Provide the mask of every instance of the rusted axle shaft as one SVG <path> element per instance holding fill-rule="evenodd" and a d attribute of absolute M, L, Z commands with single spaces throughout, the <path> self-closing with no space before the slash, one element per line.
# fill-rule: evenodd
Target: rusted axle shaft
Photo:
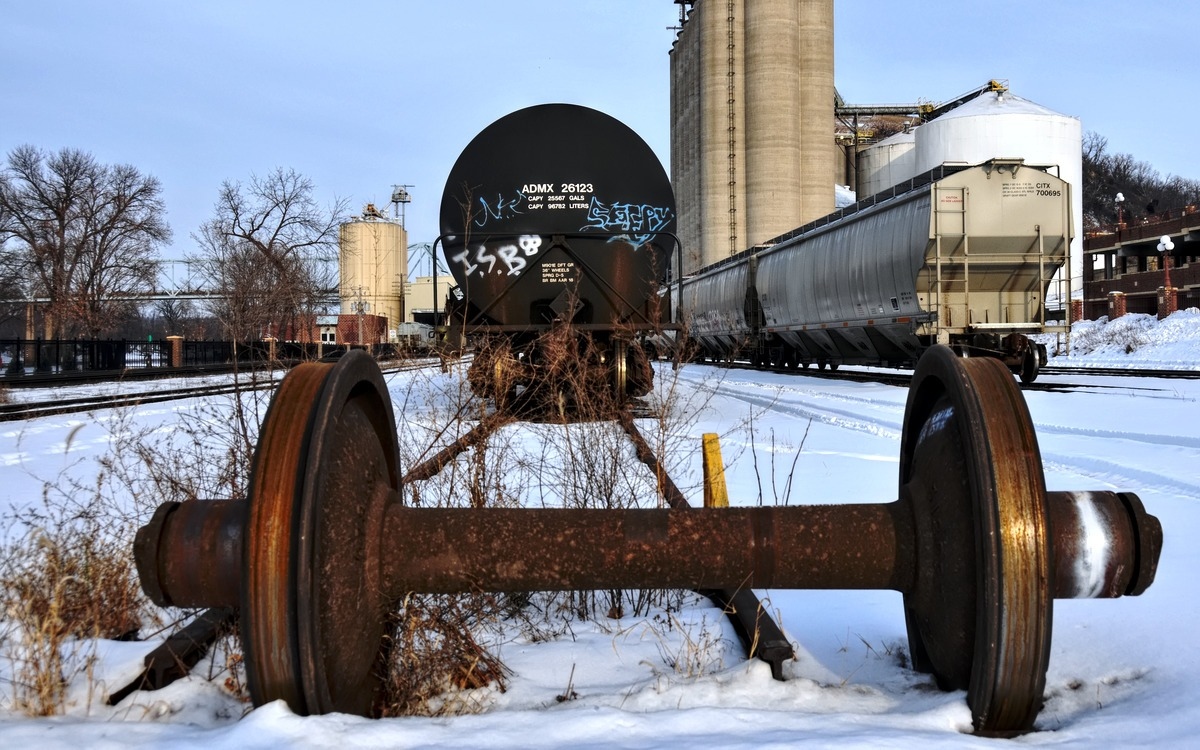
<path fill-rule="evenodd" d="M 675 510 L 477 509 L 408 508 L 393 502 L 385 509 L 379 554 L 364 549 L 364 558 L 380 564 L 386 597 L 396 600 L 408 592 L 517 591 L 635 588 L 703 588 L 888 589 L 909 593 L 918 564 L 911 509 L 905 500 L 887 504 Z M 1157 523 L 1132 496 L 1109 492 L 1049 492 L 1046 497 L 1051 523 L 1055 565 L 1051 591 L 1056 598 L 1099 598 L 1141 593 L 1154 574 L 1144 567 L 1158 555 L 1147 548 L 1148 525 Z M 137 558 L 142 581 L 155 600 L 185 607 L 234 606 L 239 602 L 242 564 L 241 524 L 246 512 L 241 501 L 209 501 L 164 506 L 139 536 Z"/>
<path fill-rule="evenodd" d="M 900 444 L 899 500 L 890 504 L 661 510 L 434 509 L 403 507 L 395 422 L 381 373 L 367 354 L 351 353 L 334 365 L 300 365 L 284 379 L 262 426 L 247 500 L 164 504 L 137 536 L 135 553 L 143 587 L 156 603 L 195 607 L 238 606 L 250 695 L 257 706 L 281 698 L 298 713 L 375 713 L 385 689 L 389 611 L 407 592 L 519 591 L 671 587 L 731 591 L 753 588 L 893 589 L 902 592 L 911 663 L 946 689 L 965 689 L 977 733 L 1008 735 L 1031 730 L 1044 694 L 1054 598 L 1094 598 L 1138 594 L 1152 584 L 1162 543 L 1162 528 L 1132 493 L 1047 491 L 1033 424 L 1020 392 L 1002 363 L 957 357 L 948 349 L 933 346 L 920 360 L 909 392 Z"/>

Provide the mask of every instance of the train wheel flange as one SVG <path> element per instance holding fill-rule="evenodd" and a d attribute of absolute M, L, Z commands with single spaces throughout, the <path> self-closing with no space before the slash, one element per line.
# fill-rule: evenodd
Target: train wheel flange
<path fill-rule="evenodd" d="M 1013 378 L 1000 362 L 988 359 L 960 359 L 947 349 L 934 348 L 920 359 L 909 394 L 901 447 L 900 494 L 912 507 L 917 559 L 916 578 L 904 601 L 913 667 L 933 674 L 943 689 L 966 689 L 977 733 L 1007 735 L 1029 731 L 1040 707 L 1049 655 L 1052 612 L 1052 564 L 1042 464 L 1028 411 Z"/>
<path fill-rule="evenodd" d="M 626 399 L 628 392 L 628 342 L 618 337 L 612 340 L 611 363 L 611 385 L 614 398 L 616 403 L 621 403 Z"/>
<path fill-rule="evenodd" d="M 1027 384 L 1032 383 L 1036 380 L 1040 370 L 1040 365 L 1038 353 L 1036 347 L 1031 347 L 1025 353 L 1022 359 L 1019 375 L 1022 382 Z"/>
<path fill-rule="evenodd" d="M 339 712 L 367 715 L 378 712 L 387 656 L 383 648 L 387 617 L 379 564 L 382 521 L 386 504 L 398 496 L 397 443 L 391 402 L 378 369 L 368 355 L 353 351 L 334 365 L 311 363 L 298 366 L 284 380 L 267 413 L 255 455 L 246 525 L 246 560 L 242 588 L 242 631 L 249 685 L 255 706 L 281 698 L 300 714 Z"/>

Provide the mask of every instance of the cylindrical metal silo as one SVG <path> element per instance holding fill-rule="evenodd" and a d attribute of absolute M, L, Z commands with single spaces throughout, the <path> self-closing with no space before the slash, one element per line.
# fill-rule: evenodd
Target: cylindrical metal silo
<path fill-rule="evenodd" d="M 833 211 L 837 156 L 833 135 L 834 110 L 833 63 L 833 0 L 696 0 L 672 51 L 672 177 L 679 203 L 685 275 Z M 694 113 L 687 96 L 698 102 Z M 685 149 L 677 159 L 674 148 Z"/>
<path fill-rule="evenodd" d="M 986 93 L 921 126 L 916 133 L 916 173 L 924 172 L 945 162 L 981 163 L 989 159 L 1011 157 L 1023 158 L 1027 164 L 1056 165 L 1060 168 L 1060 175 L 1072 187 L 1073 239 L 1070 252 L 1071 288 L 1076 297 L 1082 289 L 1082 132 L 1080 119 L 1064 115 L 1005 91 Z M 1065 289 L 1052 288 L 1051 305 L 1058 294 L 1065 294 Z"/>
<path fill-rule="evenodd" d="M 360 312 L 387 318 L 388 328 L 394 330 L 403 320 L 403 286 L 407 269 L 407 242 L 406 231 L 400 223 L 383 217 L 373 206 L 368 206 L 363 215 L 342 224 L 339 232 L 340 304 L 341 314 L 356 314 Z"/>
<path fill-rule="evenodd" d="M 897 133 L 867 147 L 858 156 L 858 188 L 856 192 L 859 198 L 866 198 L 894 185 L 912 178 L 916 175 L 916 130 L 910 130 L 906 132 Z"/>
<path fill-rule="evenodd" d="M 746 175 L 744 180 L 747 229 L 744 245 L 749 246 L 771 239 L 804 224 L 801 211 L 801 181 L 804 164 L 801 159 L 801 126 L 804 116 L 801 106 L 800 18 L 798 4 L 792 0 L 745 0 L 745 147 Z M 831 141 L 831 117 L 825 128 L 826 139 Z M 832 174 L 826 187 L 832 193 Z"/>
<path fill-rule="evenodd" d="M 699 71 L 701 60 L 699 48 L 695 41 L 697 25 L 690 23 L 682 29 L 670 52 L 671 162 L 671 180 L 676 199 L 678 213 L 677 232 L 683 251 L 682 268 L 675 269 L 675 273 L 687 273 L 701 265 L 700 254 L 702 215 L 701 197 L 702 193 L 701 123 L 702 113 L 701 81 Z"/>

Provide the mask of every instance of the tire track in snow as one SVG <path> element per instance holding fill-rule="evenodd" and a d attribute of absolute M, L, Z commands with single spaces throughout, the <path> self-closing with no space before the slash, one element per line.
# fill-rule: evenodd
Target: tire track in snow
<path fill-rule="evenodd" d="M 1162 472 L 1104 458 L 1110 451 L 1097 451 L 1089 456 L 1045 449 L 1048 436 L 1077 437 L 1106 441 L 1126 440 L 1158 447 L 1176 447 L 1200 452 L 1200 438 L 1181 435 L 1128 432 L 1034 422 L 1046 471 L 1072 473 L 1101 482 L 1117 490 L 1138 492 L 1152 489 L 1200 499 L 1200 484 Z M 715 385 L 702 379 L 688 379 L 692 384 L 718 395 L 765 409 L 773 413 L 898 440 L 902 431 L 903 404 L 899 405 L 899 420 L 882 419 L 876 414 L 867 415 L 849 405 L 855 403 L 876 408 L 889 405 L 882 401 L 833 395 L 827 397 L 848 405 L 845 409 L 812 403 L 827 398 L 825 394 L 814 395 L 811 402 L 803 405 L 783 400 L 787 394 L 803 399 L 805 395 L 795 389 L 774 388 L 749 381 L 721 381 Z M 772 392 L 759 395 L 747 391 L 748 387 Z"/>
<path fill-rule="evenodd" d="M 1126 463 L 1119 463 L 1102 458 L 1049 452 L 1043 449 L 1041 453 L 1044 467 L 1048 470 L 1074 473 L 1081 476 L 1098 480 L 1108 485 L 1114 490 L 1138 493 L 1149 489 L 1153 489 L 1200 500 L 1200 484 L 1181 479 L 1158 471 L 1145 469 Z"/>
<path fill-rule="evenodd" d="M 836 408 L 809 404 L 803 405 L 781 399 L 783 393 L 777 390 L 769 395 L 758 395 L 747 393 L 744 389 L 752 385 L 761 388 L 761 385 L 744 382 L 722 382 L 714 385 L 703 380 L 689 380 L 696 388 L 708 390 L 714 394 L 766 409 L 772 413 L 781 414 L 803 420 L 811 420 L 819 423 L 891 439 L 899 440 L 901 432 L 901 421 L 881 420 L 878 415 L 864 416 L 862 412 L 847 408 Z M 890 403 L 863 399 L 859 402 L 865 405 L 892 407 Z"/>
<path fill-rule="evenodd" d="M 1110 439 L 1129 440 L 1159 447 L 1168 446 L 1173 446 L 1191 449 L 1200 451 L 1200 437 L 1109 430 L 1044 423 L 1040 423 L 1035 420 L 1035 428 L 1039 436 L 1045 434 L 1104 439 Z"/>

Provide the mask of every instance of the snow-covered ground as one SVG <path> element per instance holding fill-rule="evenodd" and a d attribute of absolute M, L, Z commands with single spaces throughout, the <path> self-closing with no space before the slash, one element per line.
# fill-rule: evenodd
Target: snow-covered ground
<path fill-rule="evenodd" d="M 1134 367 L 1138 368 L 1196 370 L 1200 368 L 1200 309 L 1191 308 L 1178 311 L 1160 322 L 1153 315 L 1129 314 L 1110 322 L 1105 317 L 1095 321 L 1081 321 L 1073 324 L 1070 342 L 1070 356 L 1057 358 L 1050 364 L 1089 367 Z M 1056 349 L 1051 338 L 1050 351 Z"/>
<path fill-rule="evenodd" d="M 575 621 L 533 637 L 525 627 L 500 626 L 487 638 L 511 673 L 506 690 L 478 689 L 453 697 L 472 711 L 462 715 L 371 720 L 339 715 L 299 718 L 279 702 L 250 711 L 217 680 L 193 676 L 158 692 L 133 693 L 114 708 L 104 705 L 103 694 L 135 676 L 148 644 L 98 642 L 92 670 L 73 675 L 64 716 L 31 720 L 11 709 L 12 684 L 0 683 L 0 747 L 377 747 L 445 748 L 778 747 L 980 747 L 1006 743 L 1063 747 L 1190 746 L 1200 729 L 1200 658 L 1194 644 L 1194 623 L 1200 621 L 1199 555 L 1190 541 L 1200 533 L 1200 381 L 1043 374 L 1047 381 L 1086 382 L 1089 387 L 1069 392 L 1026 391 L 1051 490 L 1107 489 L 1136 492 L 1164 526 L 1165 543 L 1156 583 L 1141 597 L 1056 602 L 1052 654 L 1038 732 L 1009 741 L 968 737 L 971 719 L 962 693 L 942 693 L 902 663 L 907 647 L 900 595 L 892 592 L 760 591 L 787 632 L 799 657 L 786 665 L 786 682 L 774 682 L 765 663 L 745 660 L 731 628 L 708 603 L 617 620 Z M 661 436 L 671 448 L 671 472 L 695 505 L 700 503 L 700 437 L 708 431 L 720 434 L 733 504 L 883 502 L 895 499 L 905 389 L 875 384 L 843 383 L 791 375 L 728 371 L 695 365 L 657 373 L 660 387 L 672 386 L 676 414 Z M 94 485 L 102 457 L 130 431 L 176 441 L 185 421 L 220 420 L 220 405 L 180 402 L 92 415 L 52 417 L 0 426 L 0 510 L 36 506 L 46 486 L 68 477 Z M 1191 309 L 1160 323 L 1133 315 L 1109 325 L 1076 324 L 1073 355 L 1053 362 L 1200 369 L 1200 312 Z M 505 429 L 491 458 L 514 464 L 497 475 L 501 493 L 523 502 L 552 503 L 572 493 L 570 469 L 554 464 L 563 439 L 552 428 L 517 425 Z M 456 387 L 457 372 L 389 376 L 403 443 L 410 447 L 424 441 Z M 616 492 L 638 493 L 650 484 L 633 470 L 612 480 Z M 575 432 L 571 438 L 585 445 L 596 433 Z M 12 665 L 0 662 L 0 679 L 12 679 Z M 596 461 L 594 476 L 612 476 Z"/>

